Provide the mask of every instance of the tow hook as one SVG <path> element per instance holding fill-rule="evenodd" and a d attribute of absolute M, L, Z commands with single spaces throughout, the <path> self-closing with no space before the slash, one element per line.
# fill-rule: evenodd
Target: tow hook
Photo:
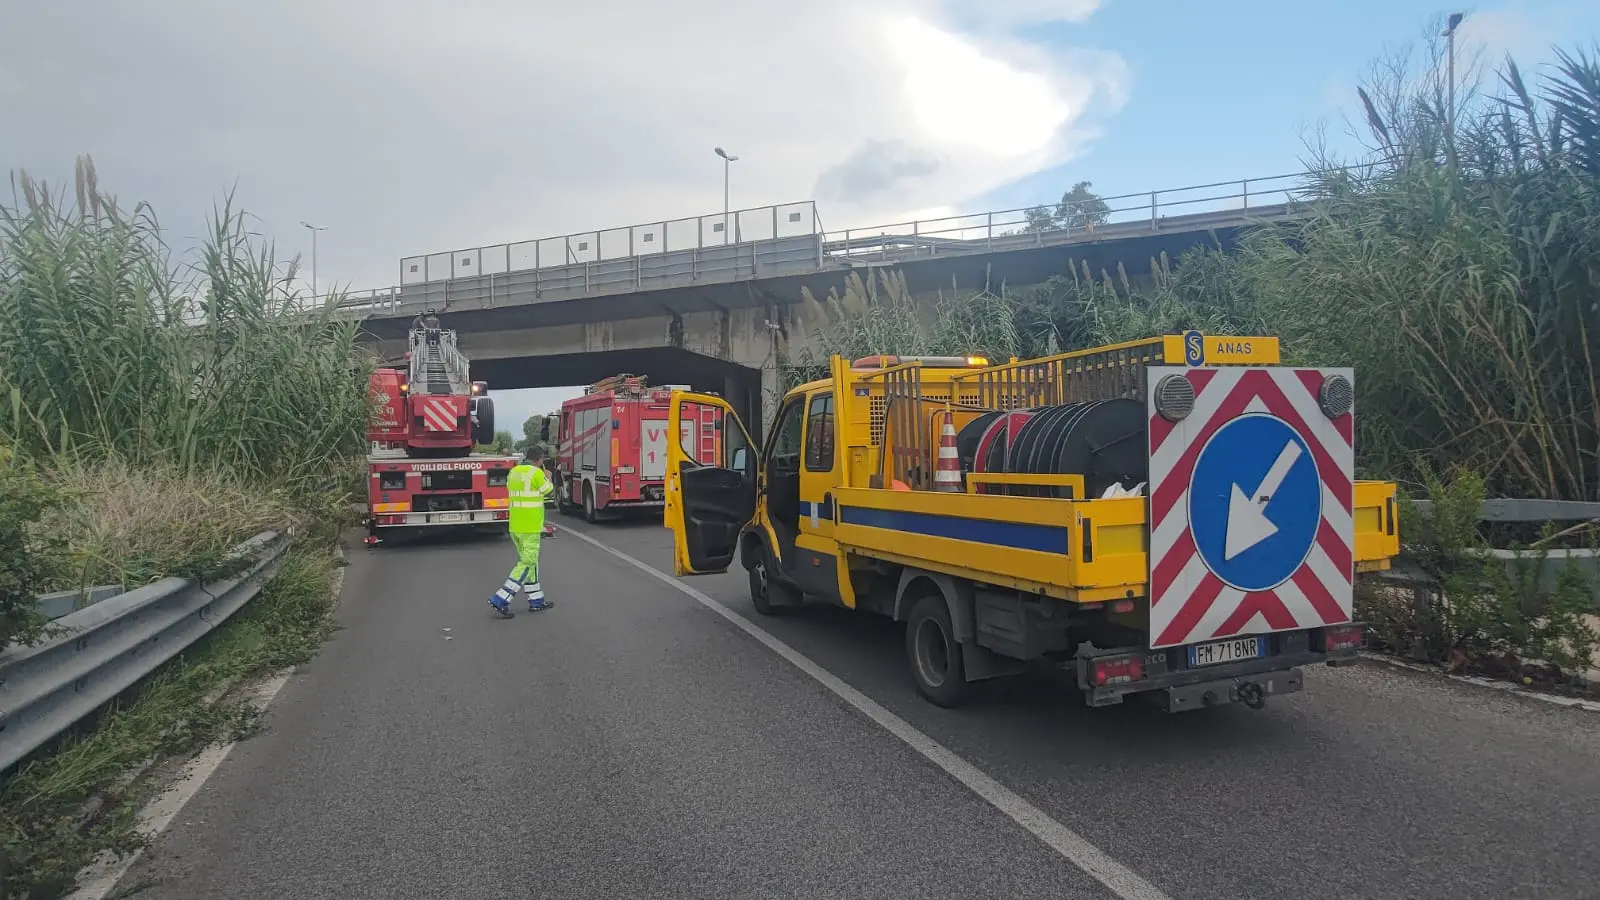
<path fill-rule="evenodd" d="M 1249 709 L 1260 710 L 1265 706 L 1265 696 L 1259 684 L 1252 682 L 1246 682 L 1233 689 L 1234 699 L 1245 704 Z"/>

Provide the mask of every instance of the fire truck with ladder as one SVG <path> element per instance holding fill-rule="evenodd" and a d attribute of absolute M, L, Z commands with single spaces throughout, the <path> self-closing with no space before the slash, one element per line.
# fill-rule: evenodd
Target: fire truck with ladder
<path fill-rule="evenodd" d="M 519 461 L 518 457 L 472 453 L 474 444 L 492 444 L 494 433 L 493 405 L 485 382 L 470 380 L 468 357 L 458 348 L 455 331 L 441 328 L 431 309 L 424 320 L 420 317 L 410 330 L 404 360 L 377 368 L 370 377 L 369 392 L 375 411 L 369 425 L 367 544 L 370 548 L 398 529 L 469 528 L 506 529 L 509 518 L 508 473 Z"/>

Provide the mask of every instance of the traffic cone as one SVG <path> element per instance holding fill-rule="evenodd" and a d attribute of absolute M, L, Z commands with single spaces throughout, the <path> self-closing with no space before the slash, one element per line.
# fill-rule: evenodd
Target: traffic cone
<path fill-rule="evenodd" d="M 940 433 L 938 453 L 934 476 L 934 490 L 959 492 L 961 488 L 961 474 L 952 412 L 945 410 Z"/>

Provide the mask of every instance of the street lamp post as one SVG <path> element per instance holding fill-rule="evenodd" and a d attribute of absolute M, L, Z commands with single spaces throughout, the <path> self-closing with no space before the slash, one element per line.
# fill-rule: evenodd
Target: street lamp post
<path fill-rule="evenodd" d="M 316 226 L 301 220 L 300 224 L 310 230 L 312 238 L 312 274 L 313 302 L 316 302 L 318 293 L 317 280 L 317 233 L 322 230 L 326 230 L 326 226 Z"/>
<path fill-rule="evenodd" d="M 713 148 L 715 153 L 724 160 L 724 242 L 729 243 L 730 239 L 729 222 L 730 200 L 730 182 L 731 162 L 739 160 L 738 156 L 728 154 L 721 146 Z"/>
<path fill-rule="evenodd" d="M 1443 34 L 1447 39 L 1447 101 L 1446 120 L 1447 132 L 1453 140 L 1453 128 L 1455 113 L 1455 34 L 1464 17 L 1464 13 L 1453 13 L 1448 17 L 1446 29 Z"/>

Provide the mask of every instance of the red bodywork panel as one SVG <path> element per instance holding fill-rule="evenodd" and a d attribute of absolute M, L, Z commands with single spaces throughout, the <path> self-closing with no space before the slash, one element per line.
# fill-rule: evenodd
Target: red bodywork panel
<path fill-rule="evenodd" d="M 411 394 L 405 371 L 392 368 L 378 368 L 369 379 L 369 392 L 377 410 L 368 427 L 368 441 L 387 447 L 427 450 L 459 450 L 464 457 L 473 447 L 472 436 L 470 397 L 466 395 L 430 394 Z"/>
<path fill-rule="evenodd" d="M 445 459 L 393 459 L 369 458 L 369 508 L 378 527 L 490 524 L 507 521 L 509 509 L 506 476 L 519 461 L 516 456 L 473 456 Z"/>
<path fill-rule="evenodd" d="M 595 509 L 616 505 L 658 506 L 663 504 L 668 441 L 678 439 L 666 433 L 671 389 L 646 387 L 641 389 L 598 390 L 562 403 L 556 459 L 571 504 L 582 506 L 584 488 L 593 492 Z M 714 436 L 704 448 L 696 447 L 696 459 L 711 459 L 717 444 Z M 698 439 L 693 435 L 684 435 L 685 447 Z"/>

